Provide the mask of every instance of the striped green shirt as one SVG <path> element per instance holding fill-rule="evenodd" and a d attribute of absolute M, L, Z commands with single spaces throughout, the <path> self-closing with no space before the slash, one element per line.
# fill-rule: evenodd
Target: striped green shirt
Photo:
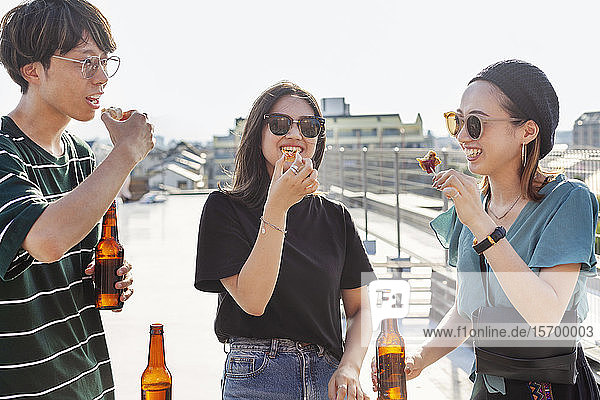
<path fill-rule="evenodd" d="M 9 117 L 3 117 L 0 132 L 0 400 L 19 399 L 104 400 L 115 399 L 111 368 L 105 337 L 99 313 L 95 308 L 93 281 L 82 271 L 92 259 L 99 232 L 97 227 L 57 262 L 46 264 L 37 261 L 20 246 L 29 230 L 48 204 L 66 195 L 91 174 L 96 162 L 89 145 L 67 132 L 60 137 L 65 150 L 62 157 L 54 157 L 27 137 Z M 60 235 L 61 221 L 56 221 L 56 231 Z"/>

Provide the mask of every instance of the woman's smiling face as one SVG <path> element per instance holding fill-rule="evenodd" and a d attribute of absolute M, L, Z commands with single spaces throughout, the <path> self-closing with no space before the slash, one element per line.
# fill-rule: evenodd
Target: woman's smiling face
<path fill-rule="evenodd" d="M 287 148 L 298 151 L 301 157 L 306 158 L 312 158 L 315 152 L 317 142 L 317 138 L 308 138 L 302 135 L 297 124 L 293 123 L 287 134 L 280 136 L 275 135 L 271 132 L 267 123 L 263 124 L 261 148 L 266 161 L 266 166 L 270 176 L 272 176 L 275 164 L 282 156 L 282 148 Z M 306 100 L 293 96 L 287 95 L 278 99 L 269 111 L 270 114 L 284 114 L 289 116 L 296 121 L 303 116 L 314 116 L 315 114 L 310 104 Z M 294 160 L 285 160 L 283 167 L 284 172 L 289 168 Z"/>
<path fill-rule="evenodd" d="M 500 103 L 500 94 L 498 88 L 486 81 L 479 80 L 469 84 L 462 97 L 460 107 L 456 112 L 460 117 L 465 119 L 470 115 L 476 115 L 482 118 L 482 131 L 478 140 L 473 140 L 464 125 L 456 138 L 466 155 L 470 172 L 481 175 L 491 175 L 500 168 L 510 168 L 516 171 L 520 168 L 521 158 L 521 148 L 522 140 L 515 133 L 516 126 L 509 121 L 510 116 Z M 507 121 L 484 121 L 488 118 L 505 120 Z"/>

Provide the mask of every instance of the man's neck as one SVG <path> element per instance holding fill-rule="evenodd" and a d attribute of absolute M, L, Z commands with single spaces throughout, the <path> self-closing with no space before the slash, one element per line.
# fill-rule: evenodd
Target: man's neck
<path fill-rule="evenodd" d="M 38 145 L 53 155 L 58 156 L 62 155 L 64 151 L 60 137 L 71 119 L 35 96 L 24 94 L 16 108 L 11 112 L 8 115 L 25 134 Z"/>

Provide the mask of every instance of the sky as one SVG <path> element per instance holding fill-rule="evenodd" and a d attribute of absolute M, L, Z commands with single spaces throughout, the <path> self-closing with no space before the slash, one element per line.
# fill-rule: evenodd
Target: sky
<path fill-rule="evenodd" d="M 446 135 L 442 112 L 456 109 L 468 81 L 486 66 L 501 59 L 518 58 L 534 63 L 545 72 L 554 86 L 560 101 L 560 130 L 570 130 L 580 113 L 600 110 L 600 1 L 537 1 L 519 0 L 490 1 L 320 0 L 290 1 L 92 0 L 110 20 L 118 47 L 115 53 L 122 58 L 121 70 L 109 81 L 101 106 L 115 106 L 147 112 L 158 134 L 168 139 L 184 139 L 207 142 L 215 135 L 226 135 L 237 117 L 246 117 L 253 101 L 267 87 L 283 79 L 294 81 L 317 97 L 345 97 L 352 114 L 399 113 L 403 122 L 414 122 L 418 112 L 422 117 L 425 131 L 430 129 L 437 137 Z M 18 87 L 3 69 L 0 73 L 0 113 L 5 114 L 14 108 L 21 96 Z M 109 137 L 98 116 L 89 123 L 72 122 L 69 129 L 84 138 Z M 4 14 L 19 1 L 0 0 L 0 13 Z"/>

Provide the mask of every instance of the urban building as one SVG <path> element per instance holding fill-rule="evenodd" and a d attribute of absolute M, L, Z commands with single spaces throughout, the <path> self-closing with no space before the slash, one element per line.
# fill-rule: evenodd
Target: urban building
<path fill-rule="evenodd" d="M 161 163 L 165 156 L 166 151 L 155 147 L 133 170 L 124 183 L 119 193 L 120 197 L 127 200 L 137 200 L 149 191 L 148 179 L 149 175 L 149 169 Z M 96 159 L 96 165 L 101 164 L 113 149 L 111 141 L 105 138 L 99 139 L 98 138 L 87 142 L 95 155 Z"/>
<path fill-rule="evenodd" d="M 134 168 L 131 173 L 131 177 L 134 179 L 147 179 L 153 169 L 162 164 L 167 157 L 170 151 L 154 147 L 144 159 L 137 164 Z"/>
<path fill-rule="evenodd" d="M 446 149 L 447 150 L 461 150 L 459 143 L 456 139 L 450 136 L 445 136 L 435 137 L 434 135 L 433 140 L 432 148 L 438 150 Z"/>
<path fill-rule="evenodd" d="M 573 146 L 573 131 L 571 130 L 557 130 L 555 133 L 555 138 L 554 142 L 556 146 L 556 144 L 561 144 L 569 146 Z"/>
<path fill-rule="evenodd" d="M 182 140 L 174 147 L 163 153 L 164 158 L 156 165 L 148 169 L 147 173 L 148 177 L 148 185 L 150 189 L 160 189 L 172 191 L 205 189 L 207 186 L 207 177 L 205 171 L 205 166 L 207 162 L 207 153 L 193 145 Z"/>
<path fill-rule="evenodd" d="M 431 147 L 433 139 L 431 135 L 424 136 L 421 116 L 418 114 L 414 123 L 404 123 L 398 114 L 351 115 L 349 106 L 343 98 L 325 98 L 321 100 L 323 114 L 326 119 L 326 125 L 327 145 L 336 148 L 342 147 L 350 149 L 366 147 L 371 148 L 391 148 L 395 147 L 406 148 L 412 148 Z"/>
<path fill-rule="evenodd" d="M 321 100 L 323 113 L 326 120 L 327 145 L 337 149 L 342 146 L 349 149 L 366 147 L 373 148 L 383 148 L 404 147 L 409 148 L 432 147 L 434 137 L 429 133 L 424 136 L 421 118 L 418 114 L 415 123 L 404 123 L 398 114 L 352 115 L 344 98 L 325 98 Z M 209 153 L 206 171 L 208 178 L 208 188 L 214 188 L 231 182 L 232 174 L 235 168 L 235 157 L 246 121 L 244 118 L 236 118 L 234 129 L 230 129 L 228 135 L 222 136 L 213 136 L 212 148 Z"/>
<path fill-rule="evenodd" d="M 581 115 L 575 122 L 573 128 L 573 145 L 576 147 L 600 147 L 600 111 L 596 112 L 587 112 Z"/>
<path fill-rule="evenodd" d="M 240 142 L 242 133 L 246 122 L 245 118 L 237 118 L 235 121 L 235 127 L 229 130 L 228 135 L 222 136 L 213 136 L 212 151 L 209 158 L 208 169 L 208 188 L 215 188 L 219 185 L 225 185 L 231 182 L 231 177 L 235 167 L 235 155 Z"/>

